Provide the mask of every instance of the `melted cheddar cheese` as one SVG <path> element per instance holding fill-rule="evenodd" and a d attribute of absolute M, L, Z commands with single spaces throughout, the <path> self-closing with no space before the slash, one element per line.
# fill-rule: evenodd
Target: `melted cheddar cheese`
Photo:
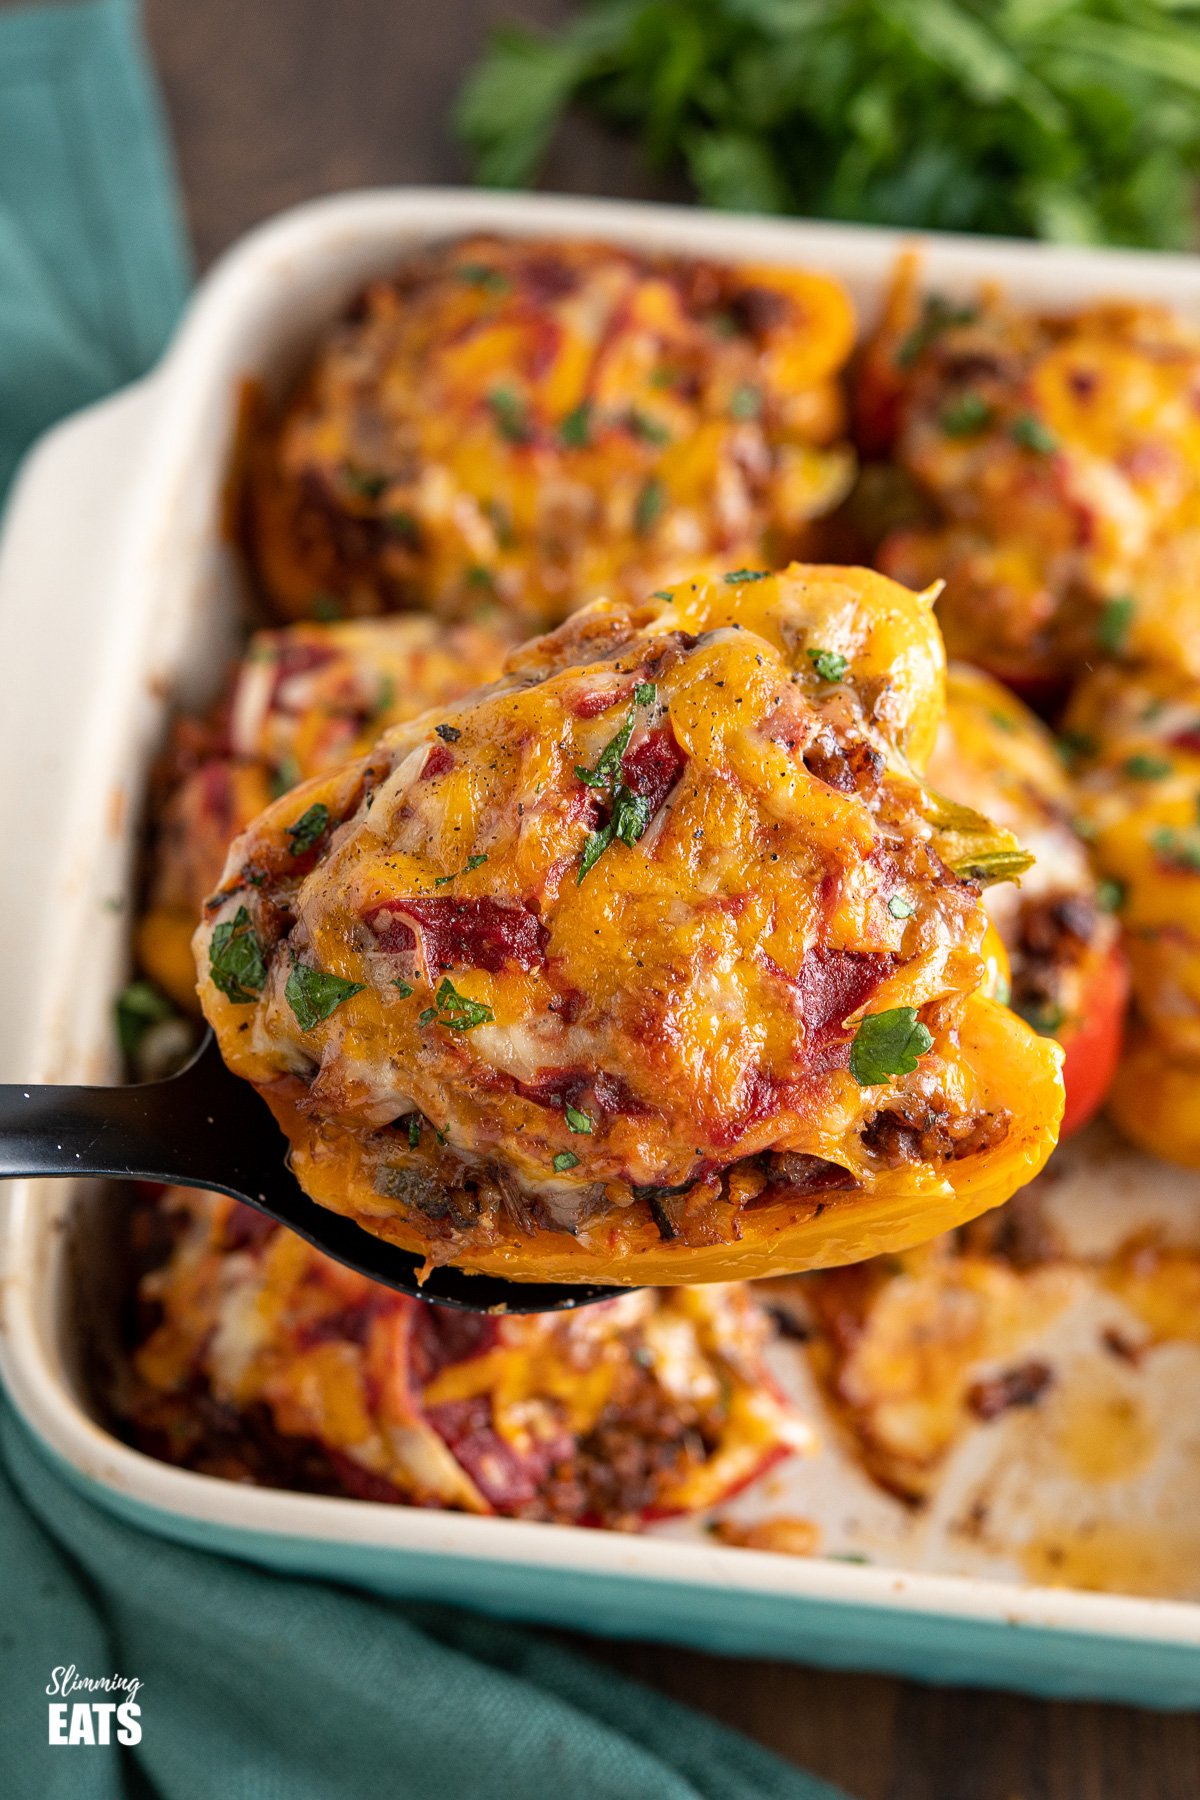
<path fill-rule="evenodd" d="M 530 1279 L 701 1280 L 842 1260 L 925 1237 L 1008 1197 L 1050 1154 L 1062 1105 L 1057 1050 L 980 992 L 986 924 L 978 882 L 1026 866 L 1012 836 L 924 787 L 917 775 L 937 732 L 943 701 L 942 653 L 929 602 L 870 572 L 797 567 L 778 577 L 743 570 L 632 606 L 598 603 L 513 655 L 495 687 L 386 732 L 368 756 L 293 790 L 236 842 L 196 943 L 202 1002 L 232 1069 L 259 1086 L 292 1141 L 295 1171 L 313 1197 L 430 1258 Z M 908 1072 L 864 1082 L 849 1071 L 851 1040 L 864 1014 L 919 1013 L 925 1049 Z M 297 855 L 301 821 L 316 818 L 321 832 Z"/>
<path fill-rule="evenodd" d="M 762 1360 L 769 1322 L 737 1287 L 635 1293 L 573 1312 L 517 1317 L 463 1316 L 380 1288 L 224 1197 L 171 1189 L 156 1209 L 174 1236 L 167 1259 L 141 1280 L 140 1299 L 156 1321 L 136 1345 L 122 1411 L 149 1447 L 190 1464 L 287 1482 L 290 1470 L 336 1490 L 377 1499 L 631 1528 L 651 1518 L 713 1506 L 784 1455 L 812 1449 L 813 1433 L 781 1396 Z M 255 1456 L 255 1420 L 270 1420 L 265 1459 Z"/>
<path fill-rule="evenodd" d="M 419 605 L 459 618 L 494 609 L 539 628 L 598 594 L 633 599 L 718 557 L 721 563 L 783 561 L 800 550 L 809 521 L 837 504 L 853 477 L 839 377 L 853 344 L 854 319 L 843 289 L 821 274 L 763 266 L 730 267 L 644 256 L 597 244 L 477 238 L 432 253 L 368 288 L 349 317 L 324 341 L 299 388 L 252 458 L 251 543 L 267 595 L 284 615 L 303 616 L 324 605 L 361 615 Z"/>
<path fill-rule="evenodd" d="M 1200 332 L 1159 306 L 1102 302 L 1062 316 L 1020 312 L 992 290 L 967 303 L 917 294 L 914 263 L 903 263 L 880 331 L 864 357 L 861 399 L 867 430 L 914 482 L 928 516 L 886 537 L 879 566 L 914 586 L 945 578 L 939 613 L 949 652 L 1018 682 L 1068 678 L 1083 658 L 1126 654 L 1200 672 L 1200 639 L 1191 624 L 1200 512 Z"/>

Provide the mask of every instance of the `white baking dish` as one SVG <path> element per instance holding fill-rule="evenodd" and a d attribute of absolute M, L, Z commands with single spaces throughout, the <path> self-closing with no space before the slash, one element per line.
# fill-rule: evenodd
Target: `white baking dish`
<path fill-rule="evenodd" d="M 251 374 L 277 386 L 353 288 L 424 241 L 476 229 L 600 236 L 644 247 L 810 264 L 845 279 L 868 321 L 899 246 L 894 234 L 622 204 L 442 191 L 396 191 L 344 196 L 300 208 L 252 235 L 207 278 L 163 364 L 148 380 L 57 429 L 32 455 L 16 488 L 0 555 L 0 728 L 7 779 L 0 794 L 6 889 L 0 983 L 5 999 L 0 1074 L 6 1079 L 89 1080 L 113 1075 L 110 1002 L 125 975 L 129 921 L 125 907 L 143 776 L 169 701 L 201 699 L 214 688 L 234 638 L 240 598 L 238 567 L 220 532 L 221 496 L 240 379 Z M 69 1251 L 96 1223 L 87 1195 L 62 1184 L 18 1183 L 7 1194 L 3 1227 L 2 1368 L 19 1410 L 72 1477 L 99 1501 L 159 1532 L 273 1566 L 585 1628 L 942 1679 L 1182 1706 L 1200 1700 L 1200 1605 L 1033 1588 L 1004 1580 L 779 1557 L 719 1546 L 692 1528 L 637 1538 L 238 1487 L 156 1463 L 119 1443 L 90 1416 L 82 1370 L 88 1343 Z M 1019 301 L 1064 305 L 1106 292 L 1160 298 L 1200 319 L 1200 265 L 1193 259 L 1060 250 L 982 240 L 927 238 L 926 277 L 947 292 L 999 277 Z M 1161 1193 L 1192 1213 L 1200 1188 L 1162 1175 Z M 1145 1177 L 1125 1166 L 1125 1190 Z"/>

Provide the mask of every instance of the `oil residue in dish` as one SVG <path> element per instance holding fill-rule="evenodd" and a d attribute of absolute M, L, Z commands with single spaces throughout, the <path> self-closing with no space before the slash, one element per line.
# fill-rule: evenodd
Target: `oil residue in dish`
<path fill-rule="evenodd" d="M 1131 1382 L 1119 1380 L 1102 1367 L 1087 1368 L 1078 1366 L 1062 1404 L 1054 1408 L 1049 1421 L 1053 1448 L 1070 1474 L 1087 1483 L 1115 1482 L 1137 1475 L 1152 1461 L 1159 1444 L 1158 1434 Z"/>
<path fill-rule="evenodd" d="M 1200 1590 L 1200 1525 L 1195 1532 L 1164 1530 L 1160 1526 L 1099 1519 L 1086 1525 L 1075 1522 L 1060 1530 L 1050 1529 L 1028 1541 L 1022 1548 L 1020 1564 L 1026 1579 L 1037 1585 L 1078 1588 L 1169 1599 Z"/>

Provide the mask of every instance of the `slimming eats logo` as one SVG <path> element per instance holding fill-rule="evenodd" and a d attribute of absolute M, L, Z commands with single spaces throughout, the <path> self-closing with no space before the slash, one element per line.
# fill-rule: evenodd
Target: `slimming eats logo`
<path fill-rule="evenodd" d="M 135 1745 L 141 1741 L 140 1707 L 136 1699 L 143 1683 L 137 1678 L 115 1674 L 96 1677 L 80 1675 L 74 1664 L 54 1667 L 45 1690 L 49 1697 L 49 1745 Z M 68 1698 L 82 1692 L 117 1697 L 89 1700 Z"/>

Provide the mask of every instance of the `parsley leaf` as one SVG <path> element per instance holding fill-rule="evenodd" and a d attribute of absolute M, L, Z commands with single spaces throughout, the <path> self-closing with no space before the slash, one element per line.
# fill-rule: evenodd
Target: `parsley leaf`
<path fill-rule="evenodd" d="M 130 1060 L 135 1056 L 148 1030 L 153 1026 L 178 1015 L 174 1006 L 160 990 L 147 980 L 135 979 L 126 986 L 117 999 L 115 1008 L 117 1036 L 122 1052 Z"/>
<path fill-rule="evenodd" d="M 388 477 L 381 473 L 364 471 L 349 463 L 343 466 L 342 474 L 345 484 L 356 497 L 368 500 L 377 499 L 384 491 L 388 484 Z"/>
<path fill-rule="evenodd" d="M 533 434 L 525 405 L 520 396 L 509 389 L 499 388 L 491 391 L 488 397 L 488 403 L 501 434 L 506 440 L 515 445 L 528 445 L 532 440 Z"/>
<path fill-rule="evenodd" d="M 556 1154 L 553 1159 L 554 1170 L 558 1173 L 564 1173 L 579 1165 L 579 1157 L 571 1151 L 563 1151 Z"/>
<path fill-rule="evenodd" d="M 666 491 L 661 481 L 656 478 L 651 478 L 643 485 L 634 508 L 634 526 L 639 535 L 645 535 L 651 530 L 666 507 Z"/>
<path fill-rule="evenodd" d="M 972 436 L 985 429 L 993 417 L 993 408 L 980 394 L 966 392 L 949 405 L 941 414 L 940 423 L 944 434 L 954 437 Z"/>
<path fill-rule="evenodd" d="M 563 418 L 559 427 L 559 437 L 562 444 L 569 448 L 587 448 L 591 441 L 591 424 L 592 406 L 590 400 L 584 399 Z"/>
<path fill-rule="evenodd" d="M 850 1073 L 860 1086 L 879 1085 L 894 1076 L 910 1073 L 916 1069 L 919 1058 L 931 1049 L 934 1038 L 912 1007 L 900 1007 L 865 1017 L 859 1024 L 850 1052 Z"/>
<path fill-rule="evenodd" d="M 770 571 L 748 569 L 744 569 L 728 572 L 724 575 L 725 584 L 732 585 L 756 582 L 768 578 Z"/>
<path fill-rule="evenodd" d="M 729 408 L 730 416 L 735 420 L 741 422 L 754 420 L 759 417 L 762 409 L 762 394 L 758 388 L 749 384 L 743 384 L 736 388 L 731 398 Z"/>
<path fill-rule="evenodd" d="M 907 899 L 900 895 L 893 895 L 888 899 L 887 908 L 889 913 L 895 920 L 902 920 L 913 916 L 915 909 L 914 905 Z"/>
<path fill-rule="evenodd" d="M 296 960 L 292 966 L 285 989 L 285 997 L 301 1030 L 309 1031 L 326 1018 L 344 1001 L 363 990 L 364 984 L 352 982 Z"/>
<path fill-rule="evenodd" d="M 1097 624 L 1097 639 L 1102 649 L 1113 655 L 1120 655 L 1125 648 L 1136 610 L 1136 602 L 1130 595 L 1111 598 L 1104 603 Z"/>
<path fill-rule="evenodd" d="M 411 996 L 415 990 L 411 984 L 404 980 L 397 978 L 391 983 L 397 990 L 401 998 L 407 998 Z"/>
<path fill-rule="evenodd" d="M 593 1133 L 593 1122 L 589 1114 L 568 1104 L 565 1108 L 565 1117 L 570 1130 L 575 1133 L 588 1134 Z"/>
<path fill-rule="evenodd" d="M 497 296 L 501 296 L 510 292 L 511 284 L 509 278 L 500 271 L 488 265 L 480 263 L 463 263 L 458 265 L 455 271 L 459 279 L 470 285 Z"/>
<path fill-rule="evenodd" d="M 496 186 L 531 185 L 541 173 L 558 125 L 574 105 L 635 137 L 653 167 L 683 173 L 708 205 L 921 228 L 1181 249 L 1194 247 L 1195 176 L 1200 164 L 1194 8 L 1182 0 L 1090 0 L 1009 6 L 966 0 L 864 6 L 853 0 L 712 0 L 690 7 L 677 0 L 592 0 L 553 30 L 509 26 L 494 35 L 459 99 L 456 126 L 472 152 L 477 179 Z"/>
<path fill-rule="evenodd" d="M 489 1006 L 461 994 L 455 989 L 449 978 L 444 978 L 435 996 L 436 1007 L 425 1009 L 420 1016 L 420 1024 L 426 1025 L 435 1021 L 454 1032 L 461 1033 L 494 1021 L 494 1012 Z"/>
<path fill-rule="evenodd" d="M 651 811 L 649 798 L 631 792 L 622 779 L 622 759 L 630 741 L 639 705 L 648 706 L 654 703 L 657 689 L 653 683 L 641 682 L 635 686 L 634 701 L 620 729 L 605 747 L 592 770 L 576 765 L 574 774 L 589 788 L 610 790 L 612 797 L 612 809 L 608 821 L 585 839 L 577 881 L 579 885 L 615 838 L 631 847 L 639 840 L 648 825 Z"/>
<path fill-rule="evenodd" d="M 214 985 L 236 1004 L 254 1004 L 261 993 L 266 980 L 266 966 L 261 944 L 253 928 L 247 908 L 240 905 L 233 919 L 215 926 L 210 942 L 210 977 Z"/>
<path fill-rule="evenodd" d="M 1157 780 L 1170 774 L 1172 766 L 1169 760 L 1145 753 L 1139 753 L 1129 756 L 1122 765 L 1124 775 L 1134 780 L 1145 781 Z"/>
<path fill-rule="evenodd" d="M 322 803 L 316 803 L 305 811 L 296 823 L 286 828 L 287 836 L 291 839 L 290 850 L 293 856 L 302 855 L 316 844 L 328 827 L 330 816 L 328 807 Z"/>
<path fill-rule="evenodd" d="M 421 1114 L 413 1113 L 407 1116 L 407 1135 L 410 1148 L 415 1149 L 419 1146 L 421 1131 Z"/>
<path fill-rule="evenodd" d="M 1015 418 L 1010 427 L 1010 437 L 1020 447 L 1038 455 L 1052 454 L 1056 449 L 1058 440 L 1050 430 L 1034 414 L 1026 413 Z"/>
<path fill-rule="evenodd" d="M 849 661 L 845 656 L 837 652 L 821 649 L 809 649 L 807 654 L 820 680 L 832 683 L 840 682 L 844 677 L 849 667 Z"/>
<path fill-rule="evenodd" d="M 1152 833 L 1151 844 L 1155 854 L 1162 863 L 1171 868 L 1190 873 L 1200 873 L 1200 837 L 1195 833 L 1190 834 L 1170 827 L 1160 827 Z"/>

